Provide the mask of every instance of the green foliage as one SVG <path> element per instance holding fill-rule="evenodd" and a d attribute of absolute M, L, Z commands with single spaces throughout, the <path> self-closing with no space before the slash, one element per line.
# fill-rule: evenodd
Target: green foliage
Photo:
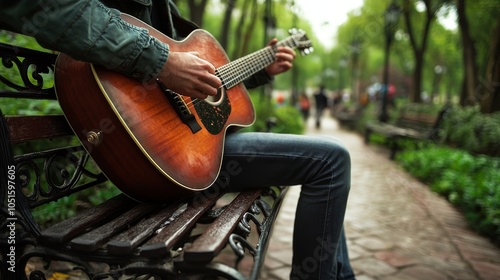
<path fill-rule="evenodd" d="M 496 243 L 500 242 L 500 184 L 500 159 L 484 156 L 474 156 L 467 152 L 446 147 L 433 146 L 425 149 L 406 151 L 398 154 L 397 159 L 405 169 L 424 182 L 429 184 L 432 190 L 444 196 L 453 204 L 460 208 L 464 213 L 471 226 L 481 233 L 492 238 Z"/>
<path fill-rule="evenodd" d="M 3 114 L 8 115 L 29 115 L 52 114 L 56 114 L 61 113 L 61 109 L 57 101 L 47 100 L 31 100 L 28 102 L 25 100 L 12 99 L 2 98 L 0 101 L 0 107 Z"/>
<path fill-rule="evenodd" d="M 262 93 L 256 91 L 251 94 L 251 96 L 256 112 L 256 122 L 251 126 L 243 130 L 246 131 L 267 131 L 267 121 L 273 118 L 276 122 L 275 126 L 272 127 L 271 132 L 282 133 L 303 134 L 305 130 L 305 125 L 298 109 L 287 104 L 281 105 L 276 104 L 276 102 L 267 97 L 262 96 Z"/>
<path fill-rule="evenodd" d="M 299 110 L 295 107 L 287 105 L 276 107 L 275 112 L 277 120 L 276 126 L 271 130 L 272 132 L 281 133 L 303 134 L 305 130 L 305 125 Z"/>
<path fill-rule="evenodd" d="M 500 184 L 500 159 L 483 155 L 478 155 L 479 152 L 499 156 L 500 122 L 500 113 L 485 115 L 480 113 L 478 107 L 468 107 L 466 108 L 453 108 L 446 115 L 441 127 L 440 135 L 447 147 L 437 146 L 427 141 L 403 140 L 398 143 L 403 151 L 395 155 L 397 161 L 409 172 L 430 186 L 431 190 L 445 197 L 453 204 L 460 208 L 472 227 L 482 234 L 493 239 L 496 243 L 500 244 Z M 371 103 L 365 108 L 363 122 L 376 118 L 376 111 Z M 385 139 L 375 134 L 370 137 L 372 142 L 385 144 Z"/>
<path fill-rule="evenodd" d="M 33 215 L 37 222 L 45 227 L 71 217 L 80 210 L 88 208 L 93 205 L 99 204 L 119 194 L 121 192 L 109 182 L 103 185 L 91 188 L 70 196 L 59 199 L 57 202 L 52 202 L 34 209 L 33 211 Z"/>
<path fill-rule="evenodd" d="M 461 148 L 474 153 L 483 153 L 495 156 L 500 156 L 500 112 L 496 112 L 491 114 L 483 114 L 479 111 L 479 107 L 455 107 L 450 110 L 445 117 L 440 133 L 440 137 L 447 143 Z"/>

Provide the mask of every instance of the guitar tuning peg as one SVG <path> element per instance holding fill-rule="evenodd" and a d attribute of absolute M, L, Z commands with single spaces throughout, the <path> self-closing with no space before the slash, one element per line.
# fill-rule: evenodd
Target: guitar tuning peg
<path fill-rule="evenodd" d="M 306 48 L 302 50 L 302 53 L 305 55 L 307 55 L 313 52 L 313 47 L 308 47 L 310 48 Z"/>

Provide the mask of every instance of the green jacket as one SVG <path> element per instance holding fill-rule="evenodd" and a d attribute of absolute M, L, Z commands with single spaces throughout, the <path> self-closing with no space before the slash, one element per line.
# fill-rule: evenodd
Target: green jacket
<path fill-rule="evenodd" d="M 76 59 L 102 65 L 110 69 L 143 81 L 147 81 L 157 76 L 168 58 L 169 46 L 149 35 L 145 29 L 133 26 L 120 19 L 120 11 L 134 16 L 151 25 L 169 37 L 175 39 L 181 39 L 197 28 L 195 24 L 181 18 L 175 4 L 168 0 L 18 0 L 0 0 L 0 28 L 32 36 L 44 47 L 65 53 Z M 256 75 L 246 85 L 252 87 L 270 81 L 270 77 L 261 71 Z"/>

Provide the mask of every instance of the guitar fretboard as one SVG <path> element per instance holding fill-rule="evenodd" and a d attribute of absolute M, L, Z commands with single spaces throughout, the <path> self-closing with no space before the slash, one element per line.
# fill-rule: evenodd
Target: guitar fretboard
<path fill-rule="evenodd" d="M 297 48 L 299 45 L 299 40 L 295 37 L 303 35 L 297 34 L 298 35 L 293 35 L 283 40 L 272 46 L 268 46 L 260 50 L 240 58 L 225 65 L 218 68 L 216 73 L 222 81 L 225 88 L 229 89 L 243 81 L 274 62 L 278 46 L 286 46 L 292 48 Z"/>

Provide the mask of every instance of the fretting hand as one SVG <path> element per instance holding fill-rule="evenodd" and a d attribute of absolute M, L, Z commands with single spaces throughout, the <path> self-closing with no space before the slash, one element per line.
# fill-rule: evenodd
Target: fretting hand
<path fill-rule="evenodd" d="M 271 64 L 265 68 L 266 72 L 271 76 L 275 76 L 276 75 L 287 71 L 293 67 L 293 61 L 296 55 L 293 49 L 288 47 L 280 46 L 277 49 L 276 58 L 275 62 Z M 275 38 L 267 45 L 271 46 L 277 43 L 279 41 Z"/>

